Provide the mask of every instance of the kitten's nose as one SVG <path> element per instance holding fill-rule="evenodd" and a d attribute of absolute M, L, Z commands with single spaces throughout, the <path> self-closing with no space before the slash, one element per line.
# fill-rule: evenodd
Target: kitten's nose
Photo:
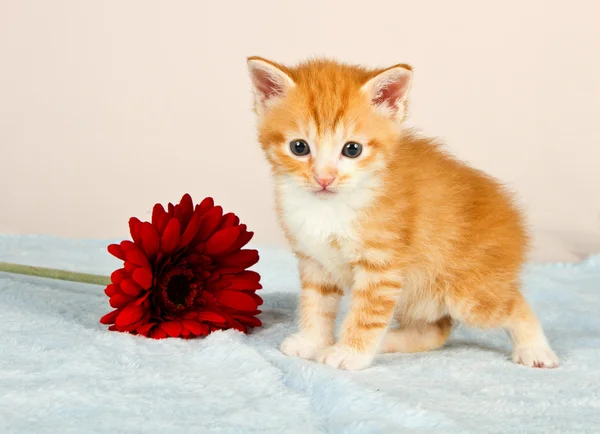
<path fill-rule="evenodd" d="M 328 177 L 315 177 L 315 179 L 320 186 L 324 189 L 326 188 L 334 182 L 335 178 L 335 176 L 330 176 Z"/>

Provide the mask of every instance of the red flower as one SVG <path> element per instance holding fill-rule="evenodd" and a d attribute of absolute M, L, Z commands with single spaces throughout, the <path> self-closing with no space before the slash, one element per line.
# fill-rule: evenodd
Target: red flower
<path fill-rule="evenodd" d="M 261 321 L 256 317 L 261 311 L 256 309 L 263 301 L 255 292 L 262 288 L 259 274 L 246 269 L 259 261 L 257 250 L 242 249 L 253 236 L 233 213 L 224 214 L 221 206 L 215 206 L 212 198 L 207 198 L 194 207 L 192 199 L 187 193 L 176 206 L 170 203 L 167 211 L 159 204 L 154 205 L 151 222 L 142 222 L 134 217 L 129 220 L 130 231 L 133 241 L 126 240 L 108 246 L 109 253 L 124 261 L 124 266 L 111 274 L 111 283 L 104 290 L 114 310 L 101 318 L 101 324 L 110 324 L 109 330 L 132 333 L 155 338 L 204 336 L 215 330 L 232 328 L 245 332 L 251 327 L 262 326 Z"/>

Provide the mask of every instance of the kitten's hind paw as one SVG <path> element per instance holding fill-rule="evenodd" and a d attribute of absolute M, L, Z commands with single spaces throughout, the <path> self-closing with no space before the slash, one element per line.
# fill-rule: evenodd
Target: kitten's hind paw
<path fill-rule="evenodd" d="M 539 347 L 520 348 L 514 349 L 513 357 L 513 361 L 528 367 L 543 368 L 554 368 L 559 366 L 559 359 L 550 347 L 544 346 Z"/>

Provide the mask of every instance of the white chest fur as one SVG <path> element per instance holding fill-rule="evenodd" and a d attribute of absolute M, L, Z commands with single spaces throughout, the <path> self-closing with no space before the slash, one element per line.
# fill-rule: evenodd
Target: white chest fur
<path fill-rule="evenodd" d="M 323 197 L 319 197 L 294 185 L 283 185 L 278 192 L 281 210 L 284 223 L 296 241 L 295 247 L 302 253 L 318 261 L 331 275 L 340 280 L 340 284 L 349 285 L 351 280 L 350 263 L 356 256 L 356 252 L 360 245 L 359 223 L 358 218 L 361 208 L 366 205 L 367 199 L 355 195 L 350 199 L 343 194 L 339 194 Z"/>

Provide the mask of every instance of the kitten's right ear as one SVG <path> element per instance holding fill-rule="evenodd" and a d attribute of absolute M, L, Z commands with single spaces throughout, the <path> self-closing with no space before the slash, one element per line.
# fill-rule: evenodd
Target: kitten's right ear
<path fill-rule="evenodd" d="M 279 102 L 295 84 L 288 74 L 281 69 L 278 65 L 260 57 L 249 57 L 247 62 L 255 97 L 255 108 L 259 116 L 263 114 L 266 110 Z"/>

